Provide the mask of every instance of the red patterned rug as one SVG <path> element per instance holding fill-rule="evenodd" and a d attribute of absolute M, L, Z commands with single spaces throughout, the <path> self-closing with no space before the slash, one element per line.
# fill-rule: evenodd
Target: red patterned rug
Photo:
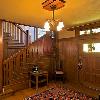
<path fill-rule="evenodd" d="M 74 91 L 70 89 L 59 86 L 60 87 L 57 86 L 55 87 L 49 88 L 49 89 L 41 93 L 33 95 L 29 97 L 25 98 L 25 100 L 98 100 L 95 98 L 93 98 L 85 94 L 75 91 Z"/>

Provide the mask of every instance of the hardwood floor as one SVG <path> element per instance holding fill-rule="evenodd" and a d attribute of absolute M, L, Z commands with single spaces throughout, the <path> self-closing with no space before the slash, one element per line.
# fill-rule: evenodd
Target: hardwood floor
<path fill-rule="evenodd" d="M 37 92 L 34 86 L 34 88 L 30 88 L 22 90 L 19 91 L 15 93 L 11 96 L 7 97 L 1 100 L 22 100 L 26 97 L 33 95 L 37 93 L 39 93 L 55 85 L 55 83 L 49 83 L 48 86 L 39 87 L 38 91 Z"/>
<path fill-rule="evenodd" d="M 24 100 L 24 98 L 35 94 L 38 92 L 38 93 L 43 91 L 49 88 L 54 86 L 55 84 L 55 83 L 52 83 L 54 82 L 50 83 L 49 82 L 48 86 L 39 87 L 38 91 L 37 92 L 35 88 L 30 88 L 22 90 L 19 91 L 15 93 L 11 96 L 5 98 L 2 100 Z M 99 92 L 97 91 L 95 91 L 85 88 L 78 84 L 69 83 L 63 84 L 61 82 L 60 85 L 63 85 L 76 91 L 79 91 L 86 94 L 91 96 L 94 97 L 98 98 L 99 94 Z M 56 83 L 57 84 L 58 84 L 60 83 Z"/>

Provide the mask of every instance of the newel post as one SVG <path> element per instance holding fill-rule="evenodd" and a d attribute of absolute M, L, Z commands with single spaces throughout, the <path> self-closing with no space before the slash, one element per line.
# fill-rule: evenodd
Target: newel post
<path fill-rule="evenodd" d="M 2 20 L 0 20 L 0 94 L 2 91 L 2 85 L 3 81 L 2 76 L 2 67 L 3 55 L 3 39 L 2 26 Z"/>

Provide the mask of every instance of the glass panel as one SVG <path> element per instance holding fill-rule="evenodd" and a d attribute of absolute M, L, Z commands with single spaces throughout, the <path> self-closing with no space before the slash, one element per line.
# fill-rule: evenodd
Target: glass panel
<path fill-rule="evenodd" d="M 83 44 L 83 52 L 100 52 L 100 43 L 92 43 L 90 44 Z"/>
<path fill-rule="evenodd" d="M 96 33 L 100 32 L 100 28 L 96 28 L 98 29 L 92 29 L 93 34 L 94 33 Z"/>
<path fill-rule="evenodd" d="M 86 34 L 90 34 L 90 30 L 86 30 L 84 31 L 80 31 L 80 35 Z"/>

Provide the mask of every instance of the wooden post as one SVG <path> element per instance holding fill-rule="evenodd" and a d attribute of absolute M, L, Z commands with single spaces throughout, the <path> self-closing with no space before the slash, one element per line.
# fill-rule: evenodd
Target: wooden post
<path fill-rule="evenodd" d="M 53 35 L 54 33 L 54 44 L 53 42 L 54 46 L 54 48 L 53 46 L 54 50 L 55 62 L 55 71 L 57 68 L 58 70 L 60 66 L 59 65 L 59 60 L 60 62 L 59 55 L 59 49 L 58 36 L 58 32 L 56 31 L 54 31 Z"/>
<path fill-rule="evenodd" d="M 2 35 L 3 37 L 2 32 L 2 21 L 0 19 L 0 92 L 2 92 L 2 80 L 3 82 L 2 77 L 2 67 L 3 55 L 3 39 Z"/>
<path fill-rule="evenodd" d="M 36 41 L 38 38 L 38 28 L 36 26 L 36 35 L 35 33 L 36 37 Z"/>
<path fill-rule="evenodd" d="M 26 34 L 27 32 L 26 37 L 26 46 L 30 45 L 29 44 L 29 30 L 26 30 Z"/>

